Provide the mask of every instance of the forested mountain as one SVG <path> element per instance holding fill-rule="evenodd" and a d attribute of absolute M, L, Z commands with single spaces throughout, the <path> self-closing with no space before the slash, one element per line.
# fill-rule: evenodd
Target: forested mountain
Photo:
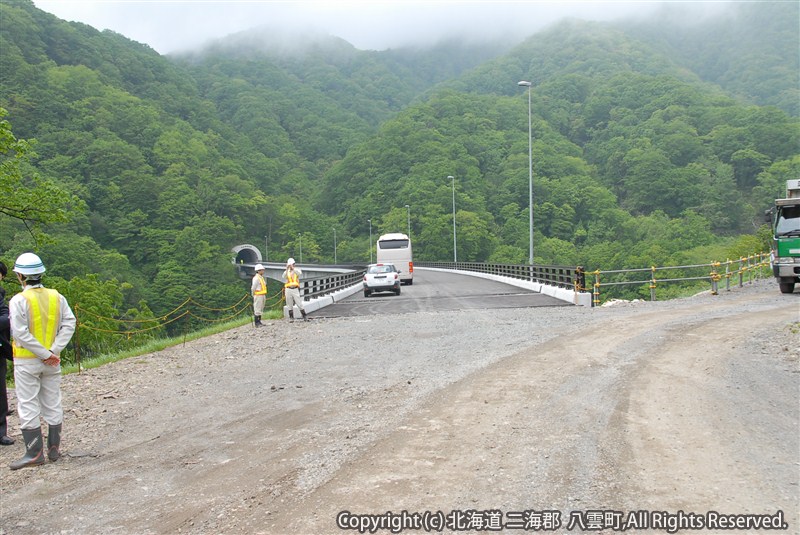
<path fill-rule="evenodd" d="M 451 176 L 455 177 L 459 260 L 525 263 L 528 253 L 528 101 L 517 81 L 532 81 L 535 262 L 609 269 L 717 259 L 754 251 L 763 209 L 800 170 L 800 124 L 797 117 L 798 43 L 797 3 L 759 3 L 756 17 L 751 4 L 732 4 L 725 16 L 688 27 L 664 16 L 655 21 L 597 23 L 569 20 L 534 35 L 510 49 L 498 44 L 451 41 L 427 48 L 361 52 L 335 36 L 301 36 L 302 45 L 262 30 L 239 34 L 189 54 L 167 58 L 120 35 L 61 20 L 35 8 L 30 0 L 4 0 L 0 5 L 0 105 L 16 138 L 35 139 L 35 156 L 18 159 L 20 184 L 6 182 L 0 192 L 20 191 L 35 178 L 72 196 L 63 203 L 70 220 L 29 227 L 0 208 L 0 258 L 9 263 L 23 249 L 41 252 L 50 274 L 78 293 L 91 287 L 110 313 L 161 314 L 191 295 L 204 304 L 224 306 L 236 301 L 244 290 L 230 266 L 230 248 L 239 243 L 270 244 L 270 260 L 297 256 L 300 239 L 305 263 L 333 261 L 333 227 L 337 228 L 339 261 L 364 262 L 368 257 L 368 218 L 375 233 L 405 230 L 408 204 L 417 259 L 444 260 L 452 257 Z"/>
<path fill-rule="evenodd" d="M 676 62 L 705 80 L 716 84 L 732 95 L 749 103 L 763 105 L 774 105 L 795 116 L 800 115 L 800 56 L 799 7 L 797 2 L 746 2 L 733 9 L 720 9 L 720 4 L 708 5 L 709 11 L 698 16 L 689 17 L 675 4 L 666 4 L 656 17 L 635 24 L 623 23 L 618 25 L 631 35 L 648 41 Z"/>

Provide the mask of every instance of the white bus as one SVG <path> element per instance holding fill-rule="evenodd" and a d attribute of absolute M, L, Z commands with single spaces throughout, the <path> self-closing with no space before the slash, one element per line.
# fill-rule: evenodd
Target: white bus
<path fill-rule="evenodd" d="M 400 277 L 401 283 L 410 285 L 413 284 L 413 266 L 412 247 L 410 238 L 406 234 L 398 233 L 382 234 L 377 241 L 377 263 L 389 263 L 394 264 L 395 268 L 400 272 Z"/>

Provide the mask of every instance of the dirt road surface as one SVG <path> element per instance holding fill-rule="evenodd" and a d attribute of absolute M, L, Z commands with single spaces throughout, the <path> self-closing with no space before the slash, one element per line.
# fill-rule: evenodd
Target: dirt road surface
<path fill-rule="evenodd" d="M 64 459 L 35 468 L 11 471 L 7 464 L 23 453 L 16 414 L 8 422 L 18 444 L 0 449 L 0 534 L 295 534 L 357 533 L 358 522 L 383 522 L 376 533 L 390 533 L 401 519 L 388 516 L 407 511 L 403 533 L 506 527 L 504 532 L 582 533 L 626 527 L 629 533 L 683 533 L 690 524 L 704 529 L 692 533 L 756 533 L 753 522 L 777 522 L 783 533 L 800 533 L 800 295 L 781 295 L 771 280 L 728 291 L 659 303 L 636 302 L 592 309 L 572 307 L 416 312 L 389 316 L 317 319 L 306 323 L 275 321 L 258 330 L 248 326 L 165 350 L 64 377 Z M 742 528 L 735 531 L 715 529 L 737 520 Z"/>

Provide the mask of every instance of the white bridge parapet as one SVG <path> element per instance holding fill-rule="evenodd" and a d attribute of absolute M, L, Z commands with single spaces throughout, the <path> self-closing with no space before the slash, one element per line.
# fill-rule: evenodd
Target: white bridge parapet
<path fill-rule="evenodd" d="M 572 289 L 536 282 L 526 281 L 511 277 L 465 270 L 447 269 L 423 267 L 417 267 L 414 269 L 423 270 L 430 270 L 451 272 L 500 282 L 550 296 L 560 300 L 581 306 L 592 307 L 592 294 L 584 292 L 576 292 Z"/>

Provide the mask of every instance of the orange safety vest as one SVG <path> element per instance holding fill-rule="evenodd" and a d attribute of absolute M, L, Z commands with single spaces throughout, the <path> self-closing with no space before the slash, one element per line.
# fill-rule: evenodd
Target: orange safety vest
<path fill-rule="evenodd" d="M 49 349 L 55 341 L 57 324 L 60 317 L 60 295 L 56 290 L 43 288 L 31 288 L 22 292 L 23 297 L 27 300 L 29 313 L 28 322 L 31 333 L 44 347 Z M 39 358 L 33 352 L 19 345 L 15 340 L 13 346 L 14 358 Z"/>
<path fill-rule="evenodd" d="M 299 288 L 299 278 L 296 272 L 292 272 L 287 274 L 287 281 L 285 284 L 285 288 Z"/>
<path fill-rule="evenodd" d="M 253 295 L 266 295 L 267 293 L 267 287 L 265 279 L 260 275 L 256 274 L 258 278 L 260 285 L 260 289 L 256 290 Z"/>

